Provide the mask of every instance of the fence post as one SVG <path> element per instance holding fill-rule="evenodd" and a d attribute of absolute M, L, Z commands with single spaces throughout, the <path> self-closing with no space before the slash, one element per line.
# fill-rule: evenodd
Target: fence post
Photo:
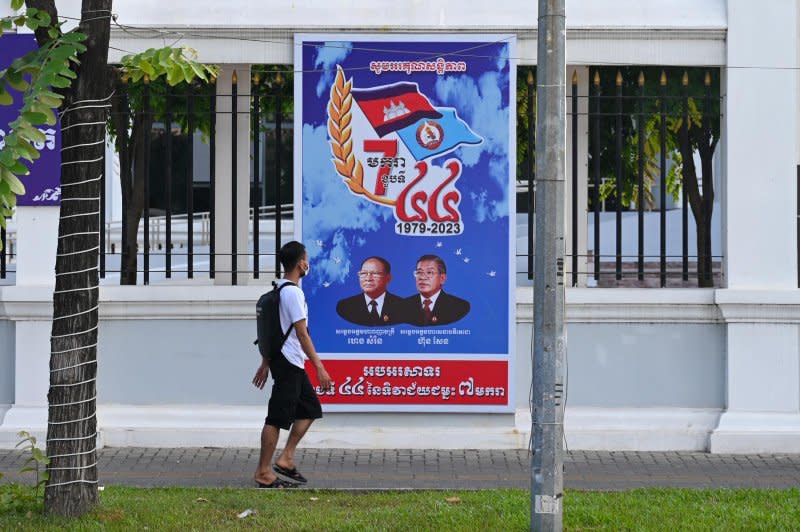
<path fill-rule="evenodd" d="M 593 82 L 595 89 L 595 112 L 594 137 L 593 146 L 594 150 L 593 157 L 593 180 L 594 184 L 593 191 L 593 205 L 594 209 L 593 218 L 593 251 L 594 255 L 593 260 L 595 285 L 599 287 L 600 277 L 600 262 L 601 258 L 600 239 L 600 151 L 601 99 L 600 74 L 596 69 L 594 76 Z"/>
<path fill-rule="evenodd" d="M 644 148 L 644 137 L 645 133 L 644 126 L 644 103 L 645 99 L 644 92 L 645 78 L 644 73 L 640 71 L 638 79 L 638 95 L 639 99 L 638 104 L 637 131 L 637 161 L 638 165 L 637 194 L 637 223 L 638 253 L 637 278 L 640 282 L 644 280 L 644 169 L 645 165 Z"/>
<path fill-rule="evenodd" d="M 150 216 L 149 212 L 150 204 L 150 170 L 151 142 L 152 132 L 149 127 L 143 134 L 144 140 L 144 167 L 143 171 L 144 187 L 144 235 L 143 250 L 144 254 L 143 261 L 143 277 L 145 286 L 149 284 L 150 236 Z M 144 77 L 143 102 L 143 108 L 142 112 L 145 116 L 151 114 L 150 103 L 150 91 L 149 78 L 146 74 Z M 148 119 L 144 123 L 151 123 Z"/>
<path fill-rule="evenodd" d="M 253 275 L 254 279 L 258 279 L 260 274 L 260 245 L 259 241 L 260 237 L 260 166 L 260 103 L 259 99 L 260 77 L 257 72 L 253 81 L 253 126 L 253 183 L 254 187 L 251 193 L 251 201 L 253 208 Z"/>
<path fill-rule="evenodd" d="M 194 276 L 194 227 L 193 223 L 194 213 L 194 173 L 193 169 L 194 155 L 194 109 L 193 88 L 190 84 L 188 88 L 186 105 L 187 111 L 187 156 L 185 188 L 187 207 L 187 278 L 192 279 Z"/>
<path fill-rule="evenodd" d="M 682 197 L 682 280 L 687 282 L 689 278 L 688 271 L 688 209 L 688 195 L 686 192 L 685 184 L 682 179 L 681 195 Z M 689 98 L 688 87 L 689 81 L 688 76 L 688 72 L 685 70 L 682 78 L 682 91 L 683 111 L 682 120 L 683 120 L 681 132 L 683 137 L 683 142 L 689 143 Z"/>
<path fill-rule="evenodd" d="M 666 185 L 666 137 L 667 133 L 666 124 L 666 88 L 667 80 L 665 72 L 661 72 L 659 98 L 660 112 L 660 187 L 659 191 L 660 195 L 660 287 L 666 287 L 666 196 L 667 192 Z"/>
<path fill-rule="evenodd" d="M 281 273 L 281 267 L 278 255 L 281 245 L 281 219 L 282 215 L 281 194 L 281 162 L 282 140 L 282 99 L 283 79 L 279 71 L 276 76 L 275 117 L 275 240 L 275 267 L 276 277 L 280 277 Z"/>
<path fill-rule="evenodd" d="M 533 280 L 534 260 L 534 217 L 535 171 L 535 152 L 534 148 L 535 144 L 535 101 L 534 76 L 532 71 L 529 71 L 527 77 L 528 93 L 527 91 L 528 111 L 528 154 L 527 154 L 529 165 L 528 169 L 527 192 L 528 197 L 527 216 L 527 225 L 528 231 L 527 235 L 528 251 L 527 257 L 528 261 L 527 275 L 529 280 Z"/>
<path fill-rule="evenodd" d="M 165 274 L 166 278 L 171 278 L 172 270 L 172 132 L 171 91 L 167 86 L 165 98 L 165 159 L 164 163 L 165 177 L 165 233 L 166 237 L 165 248 Z"/>
<path fill-rule="evenodd" d="M 247 279 L 240 279 L 238 273 L 247 269 L 249 253 L 240 254 L 239 250 L 247 249 L 249 230 L 249 209 L 239 207 L 248 205 L 250 174 L 250 83 L 236 84 L 236 109 L 233 102 L 233 72 L 245 79 L 250 79 L 250 64 L 226 64 L 220 70 L 217 80 L 217 121 L 215 127 L 216 141 L 214 147 L 215 176 L 220 176 L 219 182 L 214 181 L 214 217 L 215 252 L 219 255 L 215 262 L 215 284 L 241 284 Z"/>
<path fill-rule="evenodd" d="M 616 81 L 616 125 L 615 129 L 616 149 L 615 156 L 616 154 L 615 213 L 615 230 L 616 234 L 615 263 L 616 280 L 622 280 L 622 202 L 623 184 L 624 180 L 623 175 L 624 170 L 623 161 L 623 135 L 622 131 L 623 125 L 623 100 L 622 96 L 623 86 L 623 78 L 621 72 L 617 70 Z"/>
<path fill-rule="evenodd" d="M 209 242 L 209 278 L 215 279 L 216 260 L 215 247 L 216 243 L 215 234 L 215 220 L 216 188 L 215 184 L 216 178 L 216 117 L 217 89 L 216 78 L 212 78 L 209 89 L 210 129 L 209 152 Z"/>

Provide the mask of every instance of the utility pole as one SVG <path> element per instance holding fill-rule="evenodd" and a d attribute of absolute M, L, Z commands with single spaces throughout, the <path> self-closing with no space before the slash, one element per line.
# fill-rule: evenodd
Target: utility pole
<path fill-rule="evenodd" d="M 564 365 L 565 344 L 564 325 L 564 232 L 566 124 L 565 0 L 538 0 L 536 151 L 536 164 L 534 298 L 533 408 L 532 418 L 533 454 L 531 466 L 531 531 L 561 531 L 563 524 L 563 465 Z"/>

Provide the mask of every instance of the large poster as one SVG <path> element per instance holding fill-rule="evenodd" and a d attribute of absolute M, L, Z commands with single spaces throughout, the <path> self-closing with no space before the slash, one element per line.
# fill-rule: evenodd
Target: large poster
<path fill-rule="evenodd" d="M 513 183 L 515 95 L 514 37 L 505 35 L 411 36 L 413 35 L 296 35 L 295 128 L 295 233 L 308 247 L 312 271 L 302 281 L 309 305 L 309 325 L 315 345 L 336 385 L 320 396 L 327 410 L 465 411 L 509 411 L 513 407 L 514 324 L 514 225 L 509 215 L 515 212 Z"/>
<path fill-rule="evenodd" d="M 17 205 L 24 206 L 56 205 L 60 203 L 60 154 L 61 142 L 58 124 L 52 126 L 44 125 L 37 128 L 44 134 L 44 140 L 33 145 L 41 155 L 34 163 L 23 161 L 30 169 L 30 175 L 20 177 L 26 189 L 25 194 L 17 196 Z M 0 70 L 7 68 L 16 59 L 35 49 L 37 45 L 33 34 L 17 34 L 5 33 L 0 38 Z M 0 147 L 4 147 L 4 138 L 10 131 L 9 124 L 17 118 L 23 105 L 22 94 L 12 88 L 9 91 L 13 99 L 12 105 L 0 105 Z"/>

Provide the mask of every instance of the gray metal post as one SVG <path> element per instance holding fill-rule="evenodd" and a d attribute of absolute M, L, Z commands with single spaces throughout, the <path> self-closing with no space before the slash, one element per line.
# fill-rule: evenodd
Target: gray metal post
<path fill-rule="evenodd" d="M 532 417 L 533 449 L 531 468 L 531 529 L 538 531 L 562 531 L 563 491 L 563 417 L 565 335 L 564 330 L 564 220 L 566 121 L 565 0 L 539 0 L 538 9 L 537 103 L 536 168 L 536 226 L 534 287 L 533 413 Z"/>

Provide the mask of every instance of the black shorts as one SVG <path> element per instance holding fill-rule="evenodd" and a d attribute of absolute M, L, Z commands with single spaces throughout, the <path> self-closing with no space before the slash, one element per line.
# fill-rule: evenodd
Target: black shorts
<path fill-rule="evenodd" d="M 268 407 L 268 414 L 265 420 L 265 424 L 288 430 L 296 419 L 318 419 L 322 417 L 322 411 L 320 402 L 306 372 L 302 369 L 292 364 L 282 355 L 279 355 L 270 359 L 270 368 L 274 381 Z"/>

